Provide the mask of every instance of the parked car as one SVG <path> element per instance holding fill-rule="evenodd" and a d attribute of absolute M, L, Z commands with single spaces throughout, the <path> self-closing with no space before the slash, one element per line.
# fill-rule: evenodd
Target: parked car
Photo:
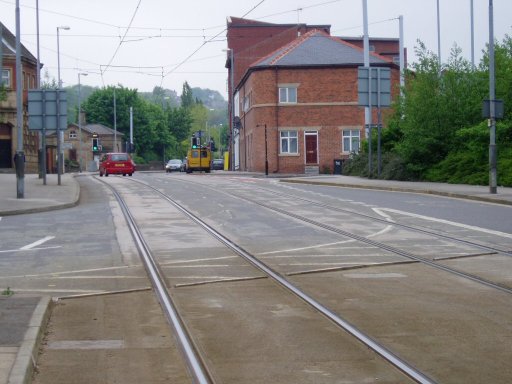
<path fill-rule="evenodd" d="M 181 171 L 182 161 L 179 159 L 172 159 L 170 160 L 169 160 L 165 167 L 166 172 L 169 173 L 173 171 Z"/>
<path fill-rule="evenodd" d="M 214 159 L 212 163 L 212 169 L 215 170 L 224 170 L 224 160 L 222 159 Z"/>
<path fill-rule="evenodd" d="M 99 171 L 99 176 L 109 176 L 109 174 L 121 174 L 124 176 L 129 175 L 130 177 L 134 173 L 136 168 L 135 164 L 128 153 L 107 153 L 102 156 L 100 160 Z"/>

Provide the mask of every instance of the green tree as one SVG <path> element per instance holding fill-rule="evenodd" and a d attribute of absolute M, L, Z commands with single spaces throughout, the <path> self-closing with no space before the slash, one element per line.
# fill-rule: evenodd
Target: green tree
<path fill-rule="evenodd" d="M 418 58 L 418 63 L 413 64 L 413 71 L 408 77 L 404 91 L 404 97 L 400 100 L 390 123 L 394 129 L 399 128 L 400 132 L 400 141 L 395 144 L 394 149 L 406 165 L 407 173 L 418 179 L 424 178 L 427 170 L 434 165 L 442 161 L 457 143 L 457 131 L 464 127 L 473 125 L 481 121 L 480 108 L 484 93 L 484 89 L 481 76 L 471 69 L 471 65 L 460 56 L 461 52 L 457 47 L 453 49 L 448 63 L 440 67 L 436 56 L 425 48 L 424 44 L 420 42 L 416 51 Z"/>
<path fill-rule="evenodd" d="M 117 130 L 124 134 L 124 139 L 128 142 L 130 131 L 130 108 L 133 108 L 133 134 L 135 147 L 137 154 L 147 160 L 161 159 L 161 154 L 165 149 L 169 145 L 173 142 L 172 134 L 169 130 L 166 117 L 163 112 L 161 106 L 148 102 L 138 96 L 137 90 L 133 89 L 128 89 L 121 86 L 115 87 L 110 86 L 96 91 L 83 103 L 82 108 L 86 113 L 87 121 L 91 123 L 99 123 L 109 127 L 113 127 L 114 121 L 114 92 L 116 103 L 116 122 Z"/>
<path fill-rule="evenodd" d="M 180 97 L 181 99 L 181 106 L 184 108 L 189 108 L 195 105 L 195 101 L 192 90 L 188 83 L 186 81 L 183 85 L 182 93 Z"/>

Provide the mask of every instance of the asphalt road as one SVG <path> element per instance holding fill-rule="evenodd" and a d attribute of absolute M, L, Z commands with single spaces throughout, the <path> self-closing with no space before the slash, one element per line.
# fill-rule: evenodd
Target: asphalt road
<path fill-rule="evenodd" d="M 140 172 L 132 177 L 168 193 L 245 248 L 378 339 L 441 382 L 503 382 L 512 377 L 510 366 L 510 296 L 415 264 L 370 266 L 405 261 L 402 256 L 359 244 L 350 239 L 265 208 L 272 205 L 326 225 L 339 227 L 431 259 L 440 256 L 458 257 L 443 262 L 512 286 L 509 258 L 493 255 L 474 257 L 480 250 L 468 245 L 434 241 L 431 237 L 388 225 L 387 220 L 460 235 L 510 248 L 512 233 L 510 217 L 511 207 L 434 196 L 279 183 L 279 180 Z M 68 383 L 71 376 L 76 383 L 109 381 L 140 382 L 145 375 L 154 375 L 150 382 L 188 382 L 186 372 L 156 302 L 147 298 L 147 281 L 121 213 L 107 188 L 92 177 L 82 177 L 80 205 L 65 210 L 3 218 L 2 284 L 12 286 L 16 292 L 67 296 L 101 293 L 108 295 L 65 299 L 56 306 L 35 383 Z M 158 257 L 189 326 L 221 382 L 303 382 L 338 382 L 340 378 L 394 383 L 408 381 L 358 345 L 340 336 L 328 321 L 324 323 L 301 302 L 263 280 L 260 272 L 247 265 L 157 196 L 125 178 L 108 178 L 109 183 L 121 185 L 143 233 Z M 361 270 L 324 270 L 366 264 Z M 82 340 L 92 340 L 92 347 L 84 350 Z M 172 357 L 171 361 L 157 357 L 162 352 Z M 314 206 L 311 201 L 321 202 L 325 207 Z M 383 219 L 375 222 L 361 215 Z M 132 289 L 134 293 L 115 293 Z"/>

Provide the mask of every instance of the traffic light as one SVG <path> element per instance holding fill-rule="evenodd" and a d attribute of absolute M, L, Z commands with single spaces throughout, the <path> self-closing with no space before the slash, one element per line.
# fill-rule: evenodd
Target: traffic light
<path fill-rule="evenodd" d="M 194 149 L 199 148 L 200 144 L 200 138 L 196 137 L 192 137 L 191 142 L 191 147 Z"/>
<path fill-rule="evenodd" d="M 92 151 L 95 152 L 99 151 L 99 139 L 98 134 L 94 132 L 92 135 Z"/>

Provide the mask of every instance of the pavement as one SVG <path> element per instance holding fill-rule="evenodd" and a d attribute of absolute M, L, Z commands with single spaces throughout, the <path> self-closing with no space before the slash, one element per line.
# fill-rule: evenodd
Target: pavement
<path fill-rule="evenodd" d="M 3 287 L 0 288 L 0 384 L 24 384 L 30 382 L 43 332 L 50 312 L 52 301 L 50 297 L 32 296 L 12 294 Z M 19 188 L 15 173 L 0 173 L 0 229 L 2 218 L 6 216 L 40 212 L 71 207 L 79 204 L 80 188 L 76 178 L 86 174 L 61 174 L 60 185 L 57 175 L 47 175 L 46 184 L 35 174 L 26 174 Z M 478 186 L 421 182 L 408 182 L 368 179 L 358 177 L 338 175 L 292 176 L 282 177 L 277 174 L 270 177 L 281 177 L 281 181 L 295 183 L 319 184 L 340 187 L 372 189 L 417 193 L 422 193 L 508 205 L 512 205 L 512 188 L 498 187 L 496 194 L 490 194 L 488 186 Z M 222 172 L 225 176 L 238 174 L 247 177 L 266 177 L 262 174 L 252 173 Z M 18 198 L 18 191 L 23 196 Z"/>

